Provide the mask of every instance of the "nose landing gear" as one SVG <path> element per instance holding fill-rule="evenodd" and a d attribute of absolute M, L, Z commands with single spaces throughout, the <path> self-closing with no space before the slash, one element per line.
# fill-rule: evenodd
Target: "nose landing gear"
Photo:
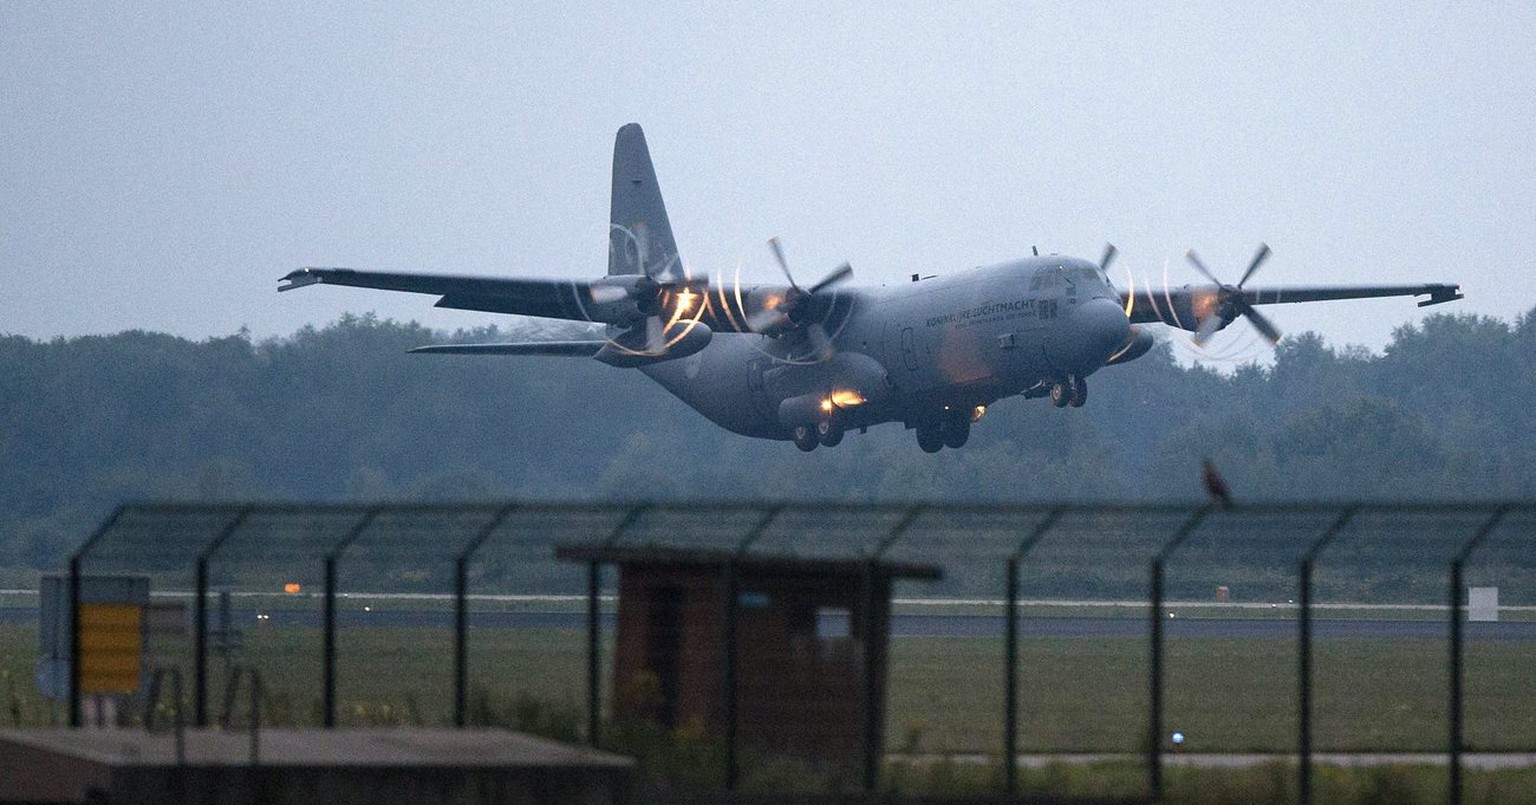
<path fill-rule="evenodd" d="M 1068 406 L 1081 407 L 1087 402 L 1087 388 L 1085 379 L 1070 374 L 1067 378 L 1052 383 L 1049 388 L 1049 397 L 1053 405 L 1059 408 Z"/>

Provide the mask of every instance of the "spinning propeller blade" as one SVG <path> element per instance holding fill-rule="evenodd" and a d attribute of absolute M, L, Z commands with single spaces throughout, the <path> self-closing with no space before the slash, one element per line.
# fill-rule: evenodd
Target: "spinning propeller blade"
<path fill-rule="evenodd" d="M 788 362 L 821 362 L 835 355 L 834 336 L 826 331 L 823 321 L 804 321 L 805 314 L 816 309 L 812 307 L 818 294 L 849 279 L 854 271 L 846 261 L 808 288 L 802 288 L 796 283 L 790 270 L 779 237 L 773 237 L 767 240 L 775 260 L 790 286 L 778 304 L 747 316 L 747 327 L 754 332 L 770 336 L 778 346 L 773 357 Z M 796 352 L 787 339 L 803 340 L 805 348 Z"/>
<path fill-rule="evenodd" d="M 1235 286 L 1222 283 L 1200 259 L 1194 250 L 1190 249 L 1186 254 L 1187 259 L 1205 276 L 1217 285 L 1217 304 L 1214 312 L 1199 324 L 1193 339 L 1197 345 L 1203 345 L 1215 332 L 1240 316 L 1246 318 L 1273 346 L 1282 336 L 1278 328 L 1266 317 L 1260 314 L 1247 300 L 1242 288 L 1271 253 L 1267 244 L 1261 243 L 1239 283 Z"/>

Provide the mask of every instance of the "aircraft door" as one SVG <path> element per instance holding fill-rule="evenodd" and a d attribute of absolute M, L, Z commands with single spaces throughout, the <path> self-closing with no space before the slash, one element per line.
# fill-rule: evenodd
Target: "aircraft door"
<path fill-rule="evenodd" d="M 921 329 L 898 320 L 887 324 L 884 342 L 884 363 L 888 380 L 896 389 L 909 391 L 922 386 L 921 374 L 925 363 L 925 345 Z"/>
<path fill-rule="evenodd" d="M 751 403 L 763 417 L 776 421 L 777 415 L 776 406 L 772 405 L 768 397 L 765 386 L 764 375 L 765 365 L 770 361 L 765 357 L 760 357 L 748 361 L 748 380 L 749 398 Z"/>

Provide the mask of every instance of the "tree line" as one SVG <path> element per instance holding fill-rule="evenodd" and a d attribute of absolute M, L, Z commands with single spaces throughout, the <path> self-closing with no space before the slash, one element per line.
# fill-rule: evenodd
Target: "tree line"
<path fill-rule="evenodd" d="M 1528 410 L 1536 396 L 1536 313 L 1535 309 L 1512 322 L 1470 315 L 1436 315 L 1397 329 L 1382 353 L 1331 346 L 1311 332 L 1282 340 L 1272 366 L 1247 365 L 1227 373 L 1177 363 L 1166 344 L 1138 361 L 1095 374 L 1086 408 L 1059 410 L 1040 400 L 1001 400 L 976 427 L 967 448 L 926 455 L 899 425 L 881 425 L 834 448 L 803 455 L 789 444 L 745 439 L 714 427 L 643 376 L 579 359 L 407 356 L 409 347 L 442 340 L 485 341 L 572 334 L 568 326 L 529 322 L 443 335 L 413 324 L 354 316 L 261 342 L 242 334 L 196 341 L 146 331 L 46 340 L 0 335 L 0 567 L 53 569 L 115 505 L 124 500 L 371 500 L 737 498 L 874 501 L 1184 500 L 1201 496 L 1200 460 L 1211 457 L 1240 500 L 1536 498 L 1536 420 Z"/>

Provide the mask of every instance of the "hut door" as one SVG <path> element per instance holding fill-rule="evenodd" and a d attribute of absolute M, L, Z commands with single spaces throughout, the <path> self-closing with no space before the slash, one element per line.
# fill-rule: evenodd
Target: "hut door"
<path fill-rule="evenodd" d="M 661 703 L 658 719 L 668 728 L 676 727 L 682 635 L 683 592 L 679 587 L 666 586 L 652 589 L 649 609 L 647 665 L 657 678 Z"/>

